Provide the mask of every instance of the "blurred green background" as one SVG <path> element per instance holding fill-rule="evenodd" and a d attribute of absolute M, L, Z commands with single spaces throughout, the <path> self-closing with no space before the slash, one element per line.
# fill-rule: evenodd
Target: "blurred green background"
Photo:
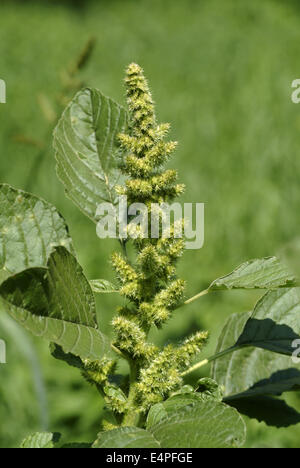
<path fill-rule="evenodd" d="M 115 246 L 112 241 L 98 240 L 94 226 L 65 198 L 62 187 L 56 178 L 51 140 L 51 125 L 43 114 L 51 115 L 48 100 L 59 112 L 62 94 L 73 95 L 66 81 L 66 71 L 91 35 L 97 40 L 96 48 L 87 66 L 80 72 L 79 79 L 124 103 L 123 75 L 126 65 L 133 60 L 143 66 L 152 87 L 159 120 L 172 122 L 172 137 L 181 143 L 170 165 L 179 168 L 181 180 L 188 186 L 183 201 L 205 202 L 205 245 L 200 251 L 187 251 L 179 266 L 179 274 L 188 281 L 187 297 L 207 287 L 211 280 L 230 271 L 246 259 L 277 254 L 285 244 L 298 236 L 300 217 L 300 157 L 300 107 L 291 102 L 291 82 L 300 76 L 300 3 L 296 0 L 225 0 L 130 0 L 26 1 L 2 0 L 0 8 L 0 77 L 7 83 L 7 104 L 0 106 L 0 180 L 42 196 L 57 206 L 68 222 L 80 262 L 89 278 L 112 278 L 108 254 Z M 47 344 L 30 336 L 4 315 L 0 313 L 0 337 L 7 342 L 7 365 L 0 365 L 0 447 L 16 446 L 29 432 L 48 429 L 63 433 L 63 441 L 92 441 L 97 434 L 102 407 L 96 390 L 87 385 L 76 371 L 50 357 Z M 223 322 L 230 313 L 252 309 L 258 294 L 237 291 L 212 294 L 177 312 L 156 341 L 176 340 L 197 328 L 210 329 L 211 339 L 205 354 L 212 354 Z M 247 446 L 300 447 L 300 425 L 284 429 L 271 428 L 249 419 Z M 119 301 L 117 297 L 104 295 L 98 302 L 99 320 L 103 329 L 109 331 L 112 314 Z M 300 399 L 294 394 L 288 397 L 300 409 Z"/>

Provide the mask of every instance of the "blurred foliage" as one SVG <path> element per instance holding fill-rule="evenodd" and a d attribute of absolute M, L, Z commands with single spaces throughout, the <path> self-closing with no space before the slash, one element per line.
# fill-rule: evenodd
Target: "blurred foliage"
<path fill-rule="evenodd" d="M 41 94 L 54 103 L 62 87 L 61 74 L 92 35 L 97 39 L 97 46 L 87 68 L 81 72 L 80 79 L 120 101 L 124 101 L 124 90 L 120 84 L 125 66 L 133 60 L 145 67 L 158 106 L 159 120 L 172 122 L 173 136 L 180 144 L 171 166 L 179 168 L 181 180 L 188 186 L 183 201 L 206 202 L 205 245 L 201 251 L 187 251 L 180 265 L 180 275 L 188 280 L 188 296 L 205 288 L 209 282 L 249 258 L 275 254 L 299 234 L 299 191 L 300 159 L 297 154 L 300 142 L 300 108 L 290 101 L 292 79 L 299 78 L 300 10 L 297 0 L 267 0 L 263 1 L 221 0 L 171 0 L 25 1 L 2 0 L 0 8 L 1 19 L 0 40 L 0 77 L 7 82 L 7 105 L 0 105 L 0 176 L 2 181 L 24 189 L 29 176 L 32 191 L 58 206 L 69 224 L 79 259 L 89 278 L 105 277 L 113 279 L 107 257 L 115 246 L 114 242 L 96 238 L 95 228 L 66 198 L 55 174 L 53 152 L 50 147 L 49 123 L 42 116 L 38 102 Z M 64 434 L 63 442 L 91 440 L 97 434 L 102 403 L 93 389 L 83 382 L 75 370 L 69 369 L 49 356 L 48 345 L 23 334 L 24 345 L 18 334 L 0 321 L 0 336 L 8 342 L 8 365 L 0 365 L 0 447 L 14 446 L 31 431 L 50 428 Z M 162 339 L 172 341 L 200 328 L 211 329 L 211 340 L 205 354 L 213 352 L 220 328 L 228 314 L 252 309 L 258 294 L 234 291 L 207 296 L 177 314 L 167 326 Z M 255 421 L 249 421 L 248 446 L 299 447 L 300 426 L 275 430 Z M 103 329 L 107 331 L 118 298 L 106 294 L 98 303 L 99 320 Z M 48 148 L 38 171 L 31 177 L 30 172 L 42 149 L 18 140 L 17 135 L 30 135 Z M 288 395 L 299 408 L 300 400 L 297 395 Z"/>

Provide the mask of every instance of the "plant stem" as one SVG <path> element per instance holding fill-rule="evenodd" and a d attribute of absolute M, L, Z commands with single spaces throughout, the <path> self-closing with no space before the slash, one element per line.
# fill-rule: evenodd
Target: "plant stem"
<path fill-rule="evenodd" d="M 126 356 L 121 352 L 123 351 L 120 351 L 117 347 L 112 344 L 111 345 L 112 350 L 122 357 L 123 358 L 127 360 Z"/>
<path fill-rule="evenodd" d="M 197 363 L 185 371 L 181 374 L 182 377 L 187 375 L 191 373 L 209 363 L 223 356 L 233 352 L 244 347 L 245 347 L 245 345 L 241 345 L 239 346 L 235 346 L 228 348 L 227 349 L 212 356 Z"/>
<path fill-rule="evenodd" d="M 182 305 L 187 305 L 193 302 L 199 298 L 209 293 L 210 292 L 209 288 L 207 289 L 202 291 L 196 295 L 185 301 Z"/>
<path fill-rule="evenodd" d="M 124 258 L 128 258 L 127 250 L 126 245 L 126 241 L 120 238 L 119 241 L 122 249 L 123 255 L 126 257 Z"/>
<path fill-rule="evenodd" d="M 128 410 L 127 414 L 125 414 L 122 425 L 125 426 L 137 426 L 139 421 L 140 415 L 136 410 L 134 403 L 135 398 L 136 394 L 136 383 L 138 371 L 136 364 L 132 361 L 129 362 L 130 366 L 130 388 L 128 396 Z"/>

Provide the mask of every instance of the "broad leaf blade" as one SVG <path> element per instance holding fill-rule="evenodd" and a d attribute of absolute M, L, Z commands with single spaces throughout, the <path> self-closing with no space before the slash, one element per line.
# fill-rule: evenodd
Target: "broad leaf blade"
<path fill-rule="evenodd" d="M 197 401 L 194 403 L 170 412 L 167 416 L 160 419 L 157 424 L 151 425 L 150 431 L 159 442 L 162 448 L 216 448 L 239 447 L 245 442 L 245 425 L 240 415 L 234 409 L 211 398 Z"/>
<path fill-rule="evenodd" d="M 98 330 L 93 328 L 60 320 L 47 317 L 36 316 L 22 309 L 14 307 L 8 304 L 7 309 L 11 316 L 33 334 L 55 343 L 61 346 L 66 353 L 70 353 L 83 359 L 100 360 L 103 356 L 108 355 L 110 351 L 109 346 L 109 339 L 102 333 Z"/>
<path fill-rule="evenodd" d="M 84 369 L 84 364 L 80 358 L 80 357 L 74 355 L 70 353 L 65 353 L 62 348 L 62 347 L 52 342 L 49 347 L 50 348 L 50 352 L 53 357 L 58 360 L 64 361 L 65 362 L 72 367 L 82 370 Z"/>
<path fill-rule="evenodd" d="M 94 293 L 100 294 L 101 293 L 114 293 L 118 292 L 118 287 L 112 283 L 106 280 L 100 279 L 96 279 L 98 280 L 90 280 L 90 285 Z"/>
<path fill-rule="evenodd" d="M 290 287 L 296 284 L 295 278 L 286 267 L 275 257 L 268 257 L 260 259 L 255 259 L 248 261 L 237 267 L 234 271 L 227 275 L 217 279 L 210 285 L 209 289 L 212 290 L 239 289 L 273 289 L 281 287 Z"/>
<path fill-rule="evenodd" d="M 300 389 L 300 370 L 295 368 L 286 368 L 272 373 L 270 377 L 261 380 L 257 382 L 250 388 L 244 392 L 239 395 L 240 398 L 245 397 L 261 395 L 274 395 L 279 396 L 283 393 L 289 391 L 296 391 Z M 229 397 L 227 401 L 231 398 Z"/>
<path fill-rule="evenodd" d="M 251 347 L 238 349 L 215 360 L 212 364 L 212 378 L 216 380 L 223 388 L 226 399 L 230 398 L 266 395 L 279 395 L 286 391 L 295 390 L 300 383 L 300 365 L 292 362 L 290 357 L 285 356 L 259 348 Z M 215 353 L 222 353 L 224 350 L 234 348 L 246 325 L 252 313 L 243 313 L 241 314 L 234 314 L 229 317 L 220 335 Z"/>
<path fill-rule="evenodd" d="M 4 306 L 15 319 L 35 335 L 40 336 L 62 347 L 64 352 L 73 354 L 83 359 L 87 358 L 97 360 L 110 353 L 110 346 L 108 338 L 99 331 L 95 319 L 95 304 L 89 284 L 75 258 L 63 248 L 59 247 L 51 254 L 48 264 L 48 268 L 34 268 L 26 270 L 6 280 L 0 287 L 0 295 Z"/>
<path fill-rule="evenodd" d="M 124 427 L 105 432 L 99 434 L 98 438 L 93 445 L 93 448 L 159 448 L 160 446 L 151 433 L 143 429 L 136 427 Z"/>
<path fill-rule="evenodd" d="M 186 408 L 189 406 L 195 406 L 198 402 L 202 402 L 210 399 L 214 399 L 214 397 L 199 393 L 191 392 L 188 393 L 180 394 L 173 396 L 162 403 L 158 403 L 152 406 L 148 414 L 147 421 L 147 429 L 149 430 L 163 419 L 168 417 L 182 409 Z"/>
<path fill-rule="evenodd" d="M 170 398 L 162 403 L 158 403 L 151 407 L 147 417 L 147 429 L 149 430 L 163 419 L 167 418 L 170 414 L 188 406 L 194 406 L 199 400 L 197 394 L 193 393 L 189 393 L 187 394 L 180 394 Z"/>
<path fill-rule="evenodd" d="M 300 323 L 299 319 L 300 313 L 300 288 L 292 288 L 290 289 L 280 289 L 266 293 L 258 302 L 251 316 L 247 322 L 242 333 L 238 339 L 236 345 L 239 346 L 255 346 L 275 352 L 287 355 L 292 355 L 295 350 L 292 345 L 295 339 L 300 339 Z"/>
<path fill-rule="evenodd" d="M 54 207 L 41 199 L 33 195 L 14 188 L 3 183 L 0 187 L 0 283 L 10 276 L 20 272 L 27 268 L 36 267 L 42 267 L 47 265 L 48 257 L 55 246 L 65 246 L 68 250 L 72 251 L 72 241 L 69 235 L 67 227 L 64 220 Z"/>
<path fill-rule="evenodd" d="M 49 259 L 48 266 L 48 275 L 49 293 L 51 298 L 50 305 L 50 316 L 56 318 L 89 326 L 96 327 L 96 309 L 95 300 L 90 286 L 88 281 L 84 275 L 81 267 L 74 256 L 65 249 L 61 247 L 54 250 Z"/>
<path fill-rule="evenodd" d="M 83 213 L 97 223 L 96 211 L 99 204 L 104 200 L 112 203 L 116 200 L 114 188 L 121 175 L 118 166 L 119 151 L 117 139 L 117 134 L 125 131 L 127 127 L 127 114 L 124 108 L 94 89 L 85 89 L 78 93 L 63 113 L 54 133 L 54 146 L 56 151 L 57 171 L 59 177 L 65 187 L 66 193 L 71 200 L 76 204 Z"/>
<path fill-rule="evenodd" d="M 56 433 L 55 434 L 51 433 L 45 433 L 47 432 L 43 433 L 35 433 L 27 437 L 22 443 L 20 447 L 21 448 L 33 449 L 34 448 L 53 448 L 55 447 L 55 443 L 59 441 L 60 435 Z"/>
<path fill-rule="evenodd" d="M 287 405 L 286 401 L 275 398 L 264 396 L 257 396 L 255 397 L 237 399 L 233 399 L 228 402 L 231 406 L 237 409 L 241 413 L 251 418 L 257 419 L 260 422 L 265 422 L 268 426 L 282 427 L 286 427 L 300 423 L 300 414 L 294 409 Z"/>
<path fill-rule="evenodd" d="M 66 444 L 61 447 L 63 449 L 88 449 L 92 448 L 92 444 L 91 443 L 87 443 L 81 442 L 83 443 L 77 442 L 73 443 L 70 443 Z"/>

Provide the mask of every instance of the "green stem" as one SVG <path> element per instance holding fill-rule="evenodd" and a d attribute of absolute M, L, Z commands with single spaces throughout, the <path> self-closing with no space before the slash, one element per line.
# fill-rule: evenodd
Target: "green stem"
<path fill-rule="evenodd" d="M 193 302 L 199 298 L 209 293 L 210 291 L 209 287 L 208 289 L 202 291 L 196 295 L 177 305 L 175 309 L 177 309 L 184 306 L 189 304 Z"/>
<path fill-rule="evenodd" d="M 199 298 L 209 293 L 210 291 L 209 287 L 208 289 L 202 291 L 196 295 L 187 300 L 183 303 L 183 305 L 187 305 L 193 302 Z"/>
<path fill-rule="evenodd" d="M 187 375 L 199 369 L 205 365 L 219 358 L 231 353 L 244 347 L 245 347 L 245 345 L 241 345 L 239 346 L 235 346 L 228 348 L 227 349 L 212 356 L 197 363 L 185 371 L 181 374 L 182 377 Z"/>
<path fill-rule="evenodd" d="M 128 258 L 127 250 L 126 245 L 126 241 L 120 238 L 119 237 L 119 241 L 122 249 L 123 255 L 126 257 L 124 258 Z"/>
<path fill-rule="evenodd" d="M 117 347 L 112 344 L 111 345 L 112 350 L 118 354 L 120 356 L 126 360 L 128 360 L 126 356 L 122 353 L 122 351 L 117 348 Z"/>
<path fill-rule="evenodd" d="M 136 384 L 138 369 L 135 363 L 132 361 L 128 364 L 130 364 L 130 387 L 128 397 L 128 404 L 127 406 L 128 410 L 124 417 L 122 425 L 125 426 L 138 426 L 140 415 L 134 403 L 136 395 Z"/>

